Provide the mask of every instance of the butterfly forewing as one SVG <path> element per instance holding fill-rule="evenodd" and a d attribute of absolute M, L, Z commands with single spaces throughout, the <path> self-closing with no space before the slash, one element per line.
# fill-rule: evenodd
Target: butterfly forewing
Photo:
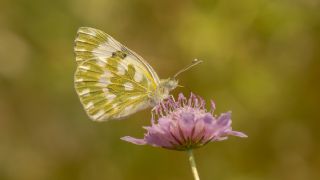
<path fill-rule="evenodd" d="M 149 92 L 153 92 L 159 83 L 157 75 L 153 70 L 148 67 L 151 65 L 146 65 L 143 59 L 132 51 L 127 48 L 102 31 L 91 28 L 80 28 L 75 42 L 75 46 L 74 50 L 76 55 L 76 60 L 79 64 L 75 74 L 75 88 L 86 111 L 90 118 L 97 121 L 122 118 L 149 106 L 148 99 Z"/>

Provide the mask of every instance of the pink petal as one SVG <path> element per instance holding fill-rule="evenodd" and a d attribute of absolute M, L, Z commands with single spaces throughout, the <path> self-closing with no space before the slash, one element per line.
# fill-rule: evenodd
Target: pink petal
<path fill-rule="evenodd" d="M 202 117 L 201 119 L 197 120 L 195 124 L 194 129 L 193 140 L 197 142 L 203 137 L 204 137 L 204 136 L 206 132 L 206 124 L 203 119 Z"/>
<path fill-rule="evenodd" d="M 231 124 L 231 113 L 230 111 L 226 113 L 222 113 L 218 118 L 217 121 L 217 125 L 222 126 L 230 126 Z"/>
<path fill-rule="evenodd" d="M 235 131 L 232 131 L 228 132 L 228 135 L 237 136 L 238 137 L 245 138 L 249 137 L 247 135 L 241 132 Z"/>
<path fill-rule="evenodd" d="M 144 145 L 148 143 L 143 139 L 140 139 L 134 138 L 130 136 L 124 136 L 126 137 L 122 137 L 121 140 L 122 140 L 138 145 Z"/>
<path fill-rule="evenodd" d="M 180 118 L 178 120 L 178 125 L 180 128 L 185 138 L 186 139 L 190 139 L 192 134 L 192 131 L 194 127 L 195 123 L 195 118 L 194 120 L 195 116 L 194 113 L 186 112 L 182 113 L 181 112 Z"/>

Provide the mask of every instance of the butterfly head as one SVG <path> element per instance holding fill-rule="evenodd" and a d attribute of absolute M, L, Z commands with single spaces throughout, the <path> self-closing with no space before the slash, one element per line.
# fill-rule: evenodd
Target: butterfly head
<path fill-rule="evenodd" d="M 165 90 L 170 91 L 174 89 L 178 86 L 178 80 L 177 80 L 173 78 L 170 78 L 162 80 L 161 79 L 160 86 L 161 87 Z"/>
<path fill-rule="evenodd" d="M 176 80 L 176 77 L 183 72 L 184 72 L 196 65 L 202 62 L 202 61 L 195 59 L 192 63 L 176 73 L 173 78 L 164 79 L 160 80 L 160 84 L 159 85 L 153 93 L 149 94 L 150 101 L 150 105 L 153 106 L 157 105 L 163 100 L 169 97 L 169 93 L 174 89 L 179 86 L 178 84 L 178 80 Z"/>
<path fill-rule="evenodd" d="M 176 88 L 178 85 L 178 81 L 175 79 L 169 78 L 167 79 L 163 79 L 161 80 L 159 85 L 156 89 L 154 93 L 150 94 L 150 102 L 151 106 L 154 106 L 158 104 L 163 100 L 169 97 L 169 92 Z"/>

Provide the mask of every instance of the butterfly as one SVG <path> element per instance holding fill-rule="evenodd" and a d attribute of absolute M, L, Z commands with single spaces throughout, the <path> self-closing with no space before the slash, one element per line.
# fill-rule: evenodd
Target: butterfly
<path fill-rule="evenodd" d="M 164 79 L 160 79 L 154 69 L 140 56 L 136 53 L 120 43 L 103 31 L 94 28 L 86 27 L 80 27 L 77 32 L 74 49 L 77 64 L 77 68 L 74 77 L 75 89 L 86 112 L 90 118 L 95 121 L 105 121 L 113 119 L 121 119 L 143 109 L 156 106 L 164 99 L 169 98 L 169 92 L 178 87 L 178 82 L 175 78 L 180 71 L 172 78 Z M 197 61 L 183 71 L 196 64 L 201 61 Z"/>

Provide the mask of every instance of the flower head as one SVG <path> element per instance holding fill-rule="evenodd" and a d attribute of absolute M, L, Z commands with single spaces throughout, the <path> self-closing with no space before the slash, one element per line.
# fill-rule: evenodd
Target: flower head
<path fill-rule="evenodd" d="M 144 128 L 148 130 L 143 139 L 139 139 L 127 136 L 120 139 L 139 145 L 144 145 L 148 144 L 157 147 L 175 150 L 188 150 L 200 147 L 210 142 L 225 140 L 230 135 L 241 137 L 247 137 L 244 133 L 233 131 L 231 125 L 231 112 L 223 113 L 218 117 L 212 115 L 215 109 L 215 105 L 213 101 L 211 101 L 211 110 L 209 113 L 205 108 L 205 102 L 202 98 L 191 93 L 189 100 L 180 92 L 177 102 L 172 97 L 162 102 L 154 108 L 153 112 L 152 125 Z M 159 119 L 155 123 L 155 116 Z"/>

